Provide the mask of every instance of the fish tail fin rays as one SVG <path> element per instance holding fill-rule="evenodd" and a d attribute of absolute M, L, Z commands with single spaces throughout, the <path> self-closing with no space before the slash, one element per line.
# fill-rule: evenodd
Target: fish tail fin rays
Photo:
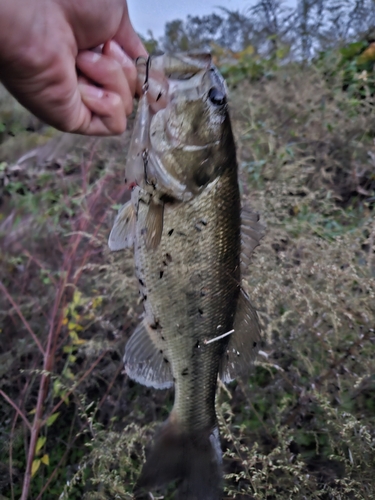
<path fill-rule="evenodd" d="M 177 500 L 220 500 L 222 489 L 221 450 L 217 428 L 198 433 L 180 433 L 172 418 L 168 419 L 157 437 L 153 448 L 143 468 L 139 479 L 137 483 L 135 495 L 143 494 L 148 490 L 162 486 L 176 480 L 178 491 Z"/>

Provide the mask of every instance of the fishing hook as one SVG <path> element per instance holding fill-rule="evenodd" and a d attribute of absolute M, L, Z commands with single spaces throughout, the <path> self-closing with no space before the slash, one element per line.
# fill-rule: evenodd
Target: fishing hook
<path fill-rule="evenodd" d="M 149 72 L 151 64 L 151 56 L 149 56 L 146 61 L 146 67 L 145 78 L 144 83 L 142 87 L 142 91 L 144 96 L 147 94 L 149 87 Z M 153 186 L 155 189 L 155 187 L 154 183 L 149 181 L 147 173 L 148 161 L 149 156 L 148 153 L 148 149 L 145 149 L 142 154 L 143 163 L 144 167 L 144 172 L 145 180 L 146 184 Z"/>
<path fill-rule="evenodd" d="M 149 56 L 146 61 L 146 68 L 144 84 L 143 83 L 142 90 L 143 94 L 146 94 L 149 88 L 149 82 L 148 84 L 150 65 L 151 67 L 151 56 Z"/>

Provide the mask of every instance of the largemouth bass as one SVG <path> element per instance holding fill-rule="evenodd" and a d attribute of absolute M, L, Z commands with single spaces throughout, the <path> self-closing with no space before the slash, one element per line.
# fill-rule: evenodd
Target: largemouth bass
<path fill-rule="evenodd" d="M 139 383 L 156 388 L 175 387 L 174 407 L 158 435 L 138 481 L 138 488 L 149 489 L 175 480 L 179 480 L 179 499 L 217 500 L 221 493 L 221 452 L 215 410 L 215 396 L 218 374 L 226 383 L 247 372 L 258 351 L 260 332 L 257 315 L 241 285 L 241 266 L 247 266 L 252 252 L 264 232 L 256 214 L 248 209 L 241 208 L 235 147 L 228 110 L 224 80 L 211 62 L 210 55 L 195 55 L 159 56 L 140 69 L 140 77 L 148 80 L 139 107 L 126 172 L 127 182 L 133 186 L 131 200 L 119 213 L 109 239 L 109 247 L 114 250 L 130 247 L 134 249 L 135 269 L 145 313 L 143 320 L 127 343 L 124 359 L 127 374 Z"/>

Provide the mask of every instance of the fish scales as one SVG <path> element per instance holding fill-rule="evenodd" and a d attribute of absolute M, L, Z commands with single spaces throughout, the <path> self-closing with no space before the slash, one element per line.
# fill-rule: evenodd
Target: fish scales
<path fill-rule="evenodd" d="M 170 363 L 175 382 L 175 396 L 174 413 L 184 430 L 199 429 L 208 425 L 213 428 L 216 423 L 214 404 L 218 368 L 228 337 L 205 345 L 205 342 L 231 330 L 239 292 L 240 226 L 240 204 L 235 165 L 229 165 L 225 174 L 211 183 L 200 195 L 187 203 L 173 204 L 166 203 L 164 209 L 164 229 L 160 244 L 156 250 L 147 250 L 142 243 L 142 229 L 148 206 L 140 201 L 138 211 L 139 223 L 136 235 L 136 248 L 135 257 L 137 278 L 143 283 L 142 292 L 148 298 L 143 302 L 148 323 L 157 326 L 157 332 L 166 361 Z"/>
<path fill-rule="evenodd" d="M 171 413 L 158 434 L 137 483 L 136 494 L 177 480 L 179 500 L 218 500 L 221 495 L 221 451 L 215 411 L 215 396 L 218 374 L 225 383 L 247 372 L 259 348 L 260 330 L 257 315 L 241 285 L 242 270 L 248 266 L 251 254 L 263 235 L 258 215 L 241 205 L 238 183 L 236 154 L 226 99 L 226 89 L 224 81 L 207 54 L 179 54 L 162 56 L 139 63 L 139 72 L 142 95 L 136 116 L 126 169 L 126 181 L 132 189 L 131 200 L 119 212 L 109 239 L 111 250 L 134 249 L 135 273 L 139 282 L 139 291 L 144 308 L 144 318 L 127 343 L 124 357 L 125 369 L 129 376 L 144 385 L 160 389 L 175 386 L 175 399 Z"/>

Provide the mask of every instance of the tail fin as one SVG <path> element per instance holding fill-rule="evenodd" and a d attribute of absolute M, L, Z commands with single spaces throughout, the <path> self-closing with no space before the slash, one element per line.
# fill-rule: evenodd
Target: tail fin
<path fill-rule="evenodd" d="M 171 420 L 167 420 L 155 441 L 154 446 L 142 470 L 135 492 L 136 496 L 145 490 L 165 485 L 174 480 L 178 480 L 178 500 L 219 500 L 221 496 L 222 479 L 221 466 L 221 452 L 218 429 L 193 434 L 179 433 L 177 427 Z"/>

